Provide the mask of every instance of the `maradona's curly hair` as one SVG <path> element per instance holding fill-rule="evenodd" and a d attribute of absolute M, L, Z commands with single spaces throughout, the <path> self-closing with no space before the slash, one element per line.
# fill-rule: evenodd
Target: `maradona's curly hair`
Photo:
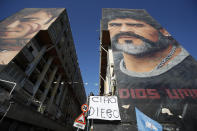
<path fill-rule="evenodd" d="M 129 18 L 137 20 L 142 21 L 150 25 L 156 29 L 158 30 L 163 28 L 162 27 L 162 26 L 148 14 L 145 10 L 141 9 L 122 9 L 108 8 L 104 8 L 106 9 L 102 9 L 102 29 L 105 30 L 107 29 L 108 22 L 110 21 L 118 18 L 123 19 Z"/>

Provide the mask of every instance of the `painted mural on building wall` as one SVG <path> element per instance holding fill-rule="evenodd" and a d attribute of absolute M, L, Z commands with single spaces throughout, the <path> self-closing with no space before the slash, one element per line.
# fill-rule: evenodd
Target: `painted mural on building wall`
<path fill-rule="evenodd" d="M 37 34 L 39 30 L 44 30 L 48 28 L 48 27 L 57 17 L 63 10 L 62 8 L 56 9 L 58 8 L 48 8 L 44 9 L 38 8 L 25 8 L 19 12 L 7 18 L 1 22 L 0 23 L 0 63 L 1 65 L 5 65 L 9 63 L 17 54 L 27 43 L 31 38 Z"/>
<path fill-rule="evenodd" d="M 165 123 L 171 124 L 183 131 L 193 131 L 197 129 L 197 100 L 197 62 L 192 57 L 167 31 L 144 10 L 113 9 L 103 9 L 102 20 L 102 30 L 109 30 L 110 35 L 115 67 L 115 72 L 117 83 L 117 94 L 119 98 L 119 103 L 121 114 L 122 122 L 129 123 L 136 122 L 135 110 L 133 109 L 136 107 L 151 118 L 165 125 Z"/>

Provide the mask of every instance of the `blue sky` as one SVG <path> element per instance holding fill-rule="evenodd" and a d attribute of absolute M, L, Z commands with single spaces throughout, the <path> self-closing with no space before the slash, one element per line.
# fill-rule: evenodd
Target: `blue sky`
<path fill-rule="evenodd" d="M 101 8 L 117 8 L 140 9 L 146 9 L 150 15 L 160 23 L 188 52 L 197 60 L 197 44 L 195 39 L 197 36 L 197 0 L 77 0 L 14 0 L 0 0 L 0 20 L 9 16 L 23 8 L 55 8 L 62 7 L 67 9 L 67 12 L 70 19 L 70 23 L 79 61 L 79 66 L 80 66 L 83 79 L 84 83 L 88 83 L 88 85 L 85 85 L 87 95 L 90 91 L 95 92 L 93 93 L 98 94 L 99 72 L 99 34 L 101 14 Z"/>

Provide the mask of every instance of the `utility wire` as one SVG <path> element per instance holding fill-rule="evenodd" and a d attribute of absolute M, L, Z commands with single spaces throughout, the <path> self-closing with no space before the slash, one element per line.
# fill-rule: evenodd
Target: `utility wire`
<path fill-rule="evenodd" d="M 3 120 L 7 114 L 10 109 L 12 103 L 13 104 L 15 102 L 10 102 L 10 103 L 6 111 L 0 120 L 0 122 L 1 124 Z"/>

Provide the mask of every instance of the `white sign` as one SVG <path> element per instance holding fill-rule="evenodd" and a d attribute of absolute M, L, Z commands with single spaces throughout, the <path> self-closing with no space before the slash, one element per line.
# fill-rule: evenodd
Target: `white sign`
<path fill-rule="evenodd" d="M 117 96 L 90 96 L 89 105 L 89 112 L 88 119 L 94 119 L 111 120 L 121 120 L 118 106 Z"/>
<path fill-rule="evenodd" d="M 83 130 L 85 129 L 85 125 L 77 122 L 74 122 L 73 126 L 79 128 Z"/>

